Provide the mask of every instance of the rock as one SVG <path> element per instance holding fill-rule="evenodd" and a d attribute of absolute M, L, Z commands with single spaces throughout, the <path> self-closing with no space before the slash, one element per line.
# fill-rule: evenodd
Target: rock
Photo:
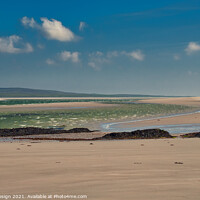
<path fill-rule="evenodd" d="M 144 139 L 167 138 L 172 138 L 172 136 L 166 131 L 159 129 L 147 129 L 143 130 L 138 130 L 130 132 L 118 132 L 110 133 L 105 135 L 98 139 L 100 139 L 108 140 L 117 139 Z M 95 138 L 97 139 L 99 138 Z"/>
<path fill-rule="evenodd" d="M 26 128 L 22 128 L 4 129 L 0 129 L 0 137 L 9 137 L 20 136 L 35 135 L 52 134 L 70 133 L 90 132 L 93 132 L 86 128 L 75 128 L 68 130 L 58 130 L 51 128 L 45 129 L 45 128 L 27 127 Z"/>
<path fill-rule="evenodd" d="M 60 130 L 48 129 L 39 128 L 31 127 L 27 127 L 25 128 L 21 128 L 5 129 L 0 129 L 0 137 L 18 136 L 34 135 L 47 134 L 54 134 L 64 132 Z"/>
<path fill-rule="evenodd" d="M 197 138 L 195 137 L 200 138 L 200 132 L 196 132 L 194 133 L 190 133 L 182 135 L 181 136 L 181 137 L 186 138 Z"/>
<path fill-rule="evenodd" d="M 77 133 L 90 132 L 94 132 L 92 131 L 87 128 L 74 128 L 66 131 L 63 132 L 68 133 Z"/>

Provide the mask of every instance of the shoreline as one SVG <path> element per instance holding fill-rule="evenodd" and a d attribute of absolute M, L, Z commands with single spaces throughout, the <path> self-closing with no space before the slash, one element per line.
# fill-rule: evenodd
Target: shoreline
<path fill-rule="evenodd" d="M 160 126 L 177 125 L 184 126 L 182 125 L 193 124 L 199 124 L 200 122 L 200 110 L 198 110 L 196 111 L 190 112 L 177 114 L 173 114 L 155 117 L 153 117 L 142 119 L 137 119 L 133 120 L 123 121 L 114 122 L 104 123 L 100 125 L 102 131 L 115 131 L 120 129 L 115 128 L 115 126 L 125 130 L 133 128 L 140 128 L 147 127 Z M 189 116 L 192 115 L 192 118 Z M 178 118 L 178 123 L 177 121 Z"/>

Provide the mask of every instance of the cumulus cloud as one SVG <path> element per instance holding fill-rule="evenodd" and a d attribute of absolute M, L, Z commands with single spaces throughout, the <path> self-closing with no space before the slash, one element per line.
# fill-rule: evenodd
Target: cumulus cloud
<path fill-rule="evenodd" d="M 79 25 L 79 31 L 83 31 L 86 27 L 88 25 L 86 23 L 81 21 Z"/>
<path fill-rule="evenodd" d="M 79 57 L 80 53 L 78 52 L 62 51 L 64 52 L 59 53 L 60 58 L 62 61 L 66 61 L 70 60 L 75 63 L 79 62 Z"/>
<path fill-rule="evenodd" d="M 142 52 L 141 50 L 137 50 L 135 51 L 129 52 L 123 51 L 122 54 L 130 57 L 133 59 L 140 61 L 143 61 L 145 56 Z"/>
<path fill-rule="evenodd" d="M 45 34 L 46 35 L 48 39 L 57 40 L 64 42 L 68 41 L 72 41 L 75 37 L 72 31 L 69 29 L 63 26 L 61 22 L 54 19 L 51 21 L 46 18 L 41 18 L 42 24 L 42 29 Z"/>
<path fill-rule="evenodd" d="M 200 45 L 199 44 L 194 42 L 190 42 L 186 48 L 185 50 L 188 55 L 189 55 L 198 51 L 200 51 Z"/>
<path fill-rule="evenodd" d="M 13 36 L 4 37 L 0 37 L 0 52 L 9 53 L 16 53 L 14 54 L 21 53 L 28 53 L 33 51 L 33 47 L 28 43 L 24 43 L 21 37 L 20 37 L 16 35 L 11 35 Z"/>
<path fill-rule="evenodd" d="M 49 58 L 46 60 L 46 62 L 48 65 L 52 65 L 55 64 L 54 60 L 53 60 Z"/>
<path fill-rule="evenodd" d="M 34 19 L 33 18 L 29 18 L 25 16 L 25 17 L 22 18 L 21 21 L 23 25 L 29 27 L 34 28 L 38 26 Z"/>
<path fill-rule="evenodd" d="M 29 18 L 25 16 L 26 17 L 23 17 L 21 21 L 24 26 L 34 28 L 42 32 L 47 39 L 53 40 L 57 40 L 63 42 L 67 42 L 75 40 L 75 34 L 68 28 L 64 26 L 63 25 L 60 21 L 53 19 L 50 20 L 46 18 L 41 18 L 39 19 L 43 22 L 42 23 L 41 25 L 36 22 L 35 21 L 33 18 Z"/>

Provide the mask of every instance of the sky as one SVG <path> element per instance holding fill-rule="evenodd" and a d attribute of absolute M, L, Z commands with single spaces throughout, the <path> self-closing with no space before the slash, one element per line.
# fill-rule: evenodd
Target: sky
<path fill-rule="evenodd" d="M 200 0 L 194 0 L 111 0 L 44 0 L 40 1 L 34 0 L 1 0 L 0 13 L 0 87 L 19 87 L 56 90 L 70 92 L 116 94 L 142 94 L 165 95 L 200 96 Z"/>

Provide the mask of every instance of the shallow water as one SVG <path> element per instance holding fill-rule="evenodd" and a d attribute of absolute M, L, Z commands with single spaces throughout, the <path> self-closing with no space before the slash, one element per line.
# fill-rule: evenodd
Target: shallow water
<path fill-rule="evenodd" d="M 177 116 L 188 115 L 196 113 L 199 113 L 200 111 L 196 111 L 192 112 L 179 114 L 175 114 L 158 117 L 151 118 L 147 119 L 143 119 L 128 121 L 115 122 L 109 123 L 105 123 L 101 125 L 101 131 L 117 132 L 130 131 L 134 131 L 140 129 L 140 130 L 145 129 L 152 129 L 159 128 L 167 131 L 172 134 L 187 133 L 195 132 L 199 132 L 200 130 L 200 123 L 196 124 L 184 124 L 166 125 L 157 125 L 151 126 L 133 127 L 125 127 L 124 124 L 128 123 L 133 122 L 145 121 L 154 119 L 167 118 Z M 123 124 L 123 128 L 121 125 Z"/>
<path fill-rule="evenodd" d="M 172 134 L 186 133 L 199 132 L 200 130 L 200 123 L 198 124 L 186 124 L 168 125 L 151 126 L 135 127 L 129 128 L 123 127 L 123 128 L 118 125 L 114 125 L 112 126 L 108 129 L 102 129 L 102 131 L 108 131 L 117 132 L 130 131 L 134 131 L 140 129 L 140 130 L 147 129 L 155 129 L 157 128 L 165 130 Z"/>

